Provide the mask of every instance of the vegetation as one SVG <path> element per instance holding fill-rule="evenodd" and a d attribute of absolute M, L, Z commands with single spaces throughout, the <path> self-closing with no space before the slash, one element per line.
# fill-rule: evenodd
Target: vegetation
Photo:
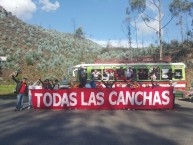
<path fill-rule="evenodd" d="M 160 59 L 161 61 L 163 58 L 163 46 L 162 29 L 163 29 L 171 22 L 174 17 L 176 17 L 178 20 L 176 24 L 180 26 L 182 39 L 182 43 L 184 41 L 183 36 L 184 32 L 183 31 L 183 17 L 185 14 L 187 23 L 188 15 L 191 19 L 193 15 L 192 9 L 193 11 L 193 2 L 189 2 L 188 0 L 172 0 L 168 7 L 168 8 L 171 13 L 171 18 L 168 22 L 163 25 L 162 23 L 164 19 L 162 8 L 162 3 L 164 3 L 160 0 L 129 0 L 129 5 L 127 9 L 126 13 L 128 16 L 127 21 L 128 19 L 128 28 L 129 42 L 131 45 L 131 34 L 130 30 L 131 25 L 130 24 L 132 19 L 133 19 L 135 23 L 136 39 L 138 45 L 137 29 L 136 22 L 136 15 L 139 14 L 145 25 L 155 31 L 158 36 L 159 41 Z M 150 16 L 147 9 L 147 5 L 152 5 L 152 6 L 155 10 L 154 9 L 153 13 L 157 13 L 156 16 L 158 16 L 158 18 Z M 150 25 L 149 23 L 150 21 L 154 21 L 158 23 L 158 28 L 156 28 Z M 187 27 L 187 36 L 192 34 L 191 29 Z M 185 25 L 188 26 L 188 24 Z"/>
<path fill-rule="evenodd" d="M 0 85 L 0 95 L 8 94 L 12 94 L 15 88 L 15 85 Z"/>
<path fill-rule="evenodd" d="M 81 62 L 92 63 L 96 60 L 108 60 L 112 59 L 134 61 L 136 58 L 144 56 L 153 56 L 159 61 L 159 45 L 152 44 L 148 47 L 136 48 L 128 47 L 130 48 L 116 48 L 109 45 L 105 48 L 95 43 L 90 40 L 86 39 L 85 34 L 82 28 L 80 27 L 74 31 L 74 34 L 70 33 L 62 33 L 55 30 L 51 30 L 45 29 L 39 26 L 29 25 L 25 23 L 18 19 L 10 13 L 0 7 L 0 29 L 1 27 L 0 36 L 1 34 L 0 43 L 0 56 L 7 56 L 7 62 L 2 64 L 1 65 L 0 73 L 1 81 L 6 80 L 7 83 L 11 83 L 10 76 L 9 78 L 10 73 L 20 68 L 23 71 L 22 76 L 25 76 L 29 78 L 29 80 L 36 80 L 39 78 L 54 77 L 59 79 L 63 79 L 63 77 L 67 75 L 67 68 L 74 65 L 78 64 Z M 173 62 L 181 61 L 186 63 L 189 68 L 193 68 L 193 58 L 192 54 L 193 46 L 193 33 L 190 27 L 187 34 L 187 38 L 180 42 L 173 39 L 171 42 L 162 42 L 163 48 L 163 56 L 171 56 Z"/>

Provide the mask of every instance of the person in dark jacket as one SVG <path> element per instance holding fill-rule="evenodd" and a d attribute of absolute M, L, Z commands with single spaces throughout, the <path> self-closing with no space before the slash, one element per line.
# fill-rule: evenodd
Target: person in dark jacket
<path fill-rule="evenodd" d="M 26 94 L 27 97 L 28 91 L 28 87 L 26 82 L 27 80 L 27 78 L 23 78 L 21 81 L 17 79 L 16 78 L 17 75 L 12 74 L 12 76 L 11 74 L 12 78 L 16 83 L 16 87 L 15 92 L 17 95 L 17 99 L 16 110 L 14 111 L 18 111 L 23 110 L 23 99 Z"/>
<path fill-rule="evenodd" d="M 52 90 L 53 88 L 49 80 L 50 79 L 45 79 L 43 83 L 41 79 L 38 80 L 42 83 L 42 88 L 45 89 Z"/>

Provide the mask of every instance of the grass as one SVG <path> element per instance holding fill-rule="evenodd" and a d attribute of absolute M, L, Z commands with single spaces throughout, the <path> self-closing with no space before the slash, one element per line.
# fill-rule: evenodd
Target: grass
<path fill-rule="evenodd" d="M 15 89 L 16 85 L 0 85 L 0 95 L 13 94 L 13 90 Z"/>
<path fill-rule="evenodd" d="M 0 99 L 11 99 L 16 98 L 16 94 L 14 94 L 13 90 L 15 89 L 16 85 L 0 85 Z"/>

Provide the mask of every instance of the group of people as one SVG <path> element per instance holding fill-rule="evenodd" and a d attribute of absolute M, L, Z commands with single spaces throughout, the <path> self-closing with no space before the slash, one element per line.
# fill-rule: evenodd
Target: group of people
<path fill-rule="evenodd" d="M 113 70 L 109 71 L 105 70 L 103 74 L 107 75 L 108 79 L 101 79 L 101 73 L 95 69 L 92 73 L 92 75 L 91 80 L 87 80 L 87 74 L 85 70 L 86 69 L 81 68 L 79 71 L 79 82 L 73 82 L 73 81 L 69 84 L 70 88 L 114 88 L 121 87 L 137 88 L 144 87 L 148 88 L 153 87 L 160 87 L 159 83 L 156 79 L 158 74 L 156 76 L 156 70 L 152 71 L 151 76 L 151 84 L 145 84 L 139 83 L 133 79 L 134 77 L 134 73 L 132 68 L 128 67 L 126 71 L 125 76 L 123 76 L 124 72 L 122 68 L 120 68 L 118 72 L 117 70 L 117 75 L 120 77 L 125 77 L 124 81 L 121 83 L 117 81 L 116 77 L 114 78 L 111 76 L 115 75 Z M 46 78 L 43 82 L 41 79 L 38 80 L 34 83 L 30 82 L 28 85 L 27 80 L 28 79 L 24 77 L 21 81 L 17 79 L 18 74 L 22 72 L 18 71 L 17 71 L 11 74 L 12 79 L 16 82 L 16 86 L 15 93 L 17 93 L 17 98 L 16 111 L 23 110 L 23 102 L 24 96 L 28 96 L 29 100 L 28 110 L 33 108 L 32 103 L 32 95 L 31 90 L 40 89 L 58 90 L 61 89 L 60 86 L 59 82 L 56 78 L 55 81 L 47 79 Z"/>
<path fill-rule="evenodd" d="M 14 91 L 17 95 L 17 100 L 16 107 L 15 111 L 20 111 L 24 109 L 23 106 L 23 104 L 24 96 L 28 96 L 29 102 L 28 109 L 32 109 L 33 108 L 32 103 L 32 94 L 31 90 L 39 89 L 43 89 L 58 90 L 60 89 L 59 81 L 57 79 L 54 81 L 47 79 L 43 81 L 40 79 L 38 80 L 34 83 L 31 82 L 27 83 L 27 78 L 25 77 L 22 78 L 22 80 L 20 80 L 16 77 L 22 72 L 17 71 L 11 74 L 12 79 L 16 82 L 16 87 Z"/>

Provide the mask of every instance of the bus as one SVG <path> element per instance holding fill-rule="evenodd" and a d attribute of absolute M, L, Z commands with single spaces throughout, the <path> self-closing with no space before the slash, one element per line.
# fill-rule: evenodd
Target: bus
<path fill-rule="evenodd" d="M 72 67 L 71 67 L 68 71 L 72 73 L 73 77 L 75 77 L 76 81 L 76 82 L 80 82 L 81 78 L 81 72 L 84 72 L 86 81 L 87 80 L 93 80 L 93 78 L 96 83 L 98 83 L 102 81 L 115 81 L 116 79 L 116 85 L 127 86 L 126 82 L 129 80 L 130 81 L 136 81 L 142 85 L 143 86 L 147 86 L 147 85 L 151 86 L 152 82 L 152 79 L 157 82 L 159 82 L 159 85 L 165 87 L 170 86 L 172 82 L 173 83 L 176 90 L 186 90 L 186 82 L 185 69 L 186 67 L 184 63 L 177 63 L 157 62 L 155 63 L 113 63 L 105 64 L 107 63 L 89 64 L 79 64 Z"/>

